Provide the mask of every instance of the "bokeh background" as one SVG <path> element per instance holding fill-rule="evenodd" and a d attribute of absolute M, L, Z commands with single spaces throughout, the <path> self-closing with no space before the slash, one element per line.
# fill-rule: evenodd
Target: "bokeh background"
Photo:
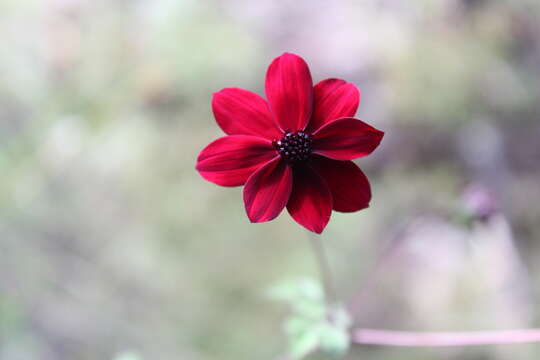
<path fill-rule="evenodd" d="M 306 233 L 285 214 L 271 223 L 249 224 L 243 209 L 240 188 L 221 188 L 202 180 L 193 168 L 198 151 L 221 134 L 211 115 L 210 94 L 224 87 L 235 86 L 263 93 L 265 67 L 284 50 L 300 54 L 309 62 L 315 81 L 334 76 L 356 83 L 363 93 L 358 117 L 387 132 L 381 147 L 371 156 L 358 162 L 373 183 L 372 207 L 358 214 L 334 214 L 323 238 L 340 298 L 354 311 L 356 324 L 363 327 L 430 331 L 502 329 L 540 326 L 540 165 L 540 2 L 535 0 L 297 1 L 199 0 L 1 0 L 0 5 L 0 360 L 180 359 L 275 359 L 288 349 L 282 327 L 288 308 L 267 298 L 267 290 L 284 279 L 319 276 Z M 347 359 L 539 359 L 540 344 L 445 349 L 407 349 L 354 346 Z"/>

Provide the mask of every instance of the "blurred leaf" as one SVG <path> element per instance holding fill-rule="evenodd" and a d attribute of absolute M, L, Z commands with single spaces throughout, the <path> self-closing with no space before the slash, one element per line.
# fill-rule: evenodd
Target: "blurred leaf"
<path fill-rule="evenodd" d="M 291 317 L 285 322 L 285 330 L 288 335 L 292 337 L 299 336 L 305 332 L 314 325 L 312 320 L 308 320 L 302 317 Z"/>
<path fill-rule="evenodd" d="M 114 357 L 113 360 L 142 360 L 142 357 L 138 354 L 136 352 L 130 351 L 125 351 L 127 352 L 123 352 Z"/>
<path fill-rule="evenodd" d="M 269 292 L 270 297 L 289 302 L 300 298 L 304 299 L 308 299 L 316 301 L 320 301 L 324 299 L 324 294 L 319 284 L 315 280 L 308 278 L 300 278 L 302 279 L 289 280 L 273 287 Z"/>
<path fill-rule="evenodd" d="M 292 313 L 285 323 L 285 329 L 289 342 L 289 356 L 293 359 L 300 359 L 319 349 L 330 356 L 342 356 L 347 352 L 350 340 L 348 330 L 351 322 L 349 316 L 343 307 L 339 305 L 327 306 L 320 284 L 310 279 L 302 279 L 295 281 L 289 281 L 273 288 L 270 293 L 273 298 L 287 302 L 291 308 Z"/>
<path fill-rule="evenodd" d="M 332 325 L 328 325 L 323 327 L 321 333 L 320 332 L 319 345 L 321 350 L 330 355 L 338 357 L 345 355 L 349 347 L 350 341 L 350 337 L 347 329 L 339 328 Z"/>
<path fill-rule="evenodd" d="M 313 326 L 315 327 L 308 328 L 303 332 L 296 336 L 290 336 L 289 354 L 292 359 L 300 359 L 306 356 L 312 352 L 316 350 L 319 345 L 321 337 L 322 329 L 321 327 Z"/>

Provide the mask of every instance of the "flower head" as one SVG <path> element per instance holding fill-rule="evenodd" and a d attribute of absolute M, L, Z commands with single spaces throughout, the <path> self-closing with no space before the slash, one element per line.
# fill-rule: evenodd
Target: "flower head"
<path fill-rule="evenodd" d="M 267 71 L 265 89 L 267 100 L 255 93 L 239 88 L 226 88 L 214 94 L 212 104 L 214 115 L 218 124 L 227 135 L 216 140 L 202 150 L 197 160 L 196 168 L 206 180 L 222 186 L 244 186 L 243 194 L 246 212 L 251 222 L 264 222 L 276 218 L 285 207 L 296 222 L 313 232 L 321 233 L 329 221 L 332 210 L 343 212 L 354 212 L 368 207 L 371 197 L 370 185 L 365 175 L 351 160 L 368 155 L 379 145 L 384 133 L 354 117 L 360 100 L 359 90 L 352 84 L 340 79 L 326 79 L 313 86 L 310 71 L 305 61 L 297 55 L 286 53 L 273 60 Z"/>

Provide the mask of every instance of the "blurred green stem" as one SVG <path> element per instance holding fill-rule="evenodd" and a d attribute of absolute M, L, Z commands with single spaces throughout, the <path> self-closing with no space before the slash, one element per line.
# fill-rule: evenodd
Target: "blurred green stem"
<path fill-rule="evenodd" d="M 320 236 L 313 233 L 309 232 L 310 241 L 316 257 L 317 265 L 320 275 L 324 290 L 325 299 L 328 306 L 336 304 L 338 300 L 332 278 L 332 273 L 323 247 L 322 240 Z"/>

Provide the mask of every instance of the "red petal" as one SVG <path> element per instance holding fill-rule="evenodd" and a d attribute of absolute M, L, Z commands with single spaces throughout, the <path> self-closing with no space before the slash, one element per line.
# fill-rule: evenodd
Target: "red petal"
<path fill-rule="evenodd" d="M 273 120 L 266 101 L 259 95 L 250 91 L 238 88 L 226 88 L 213 94 L 212 105 L 213 113 L 218 124 L 226 134 L 231 135 L 239 134 L 261 136 L 270 139 L 278 139 L 282 137 L 282 133 Z"/>
<path fill-rule="evenodd" d="M 360 93 L 356 86 L 343 80 L 337 79 L 325 79 L 314 86 L 314 110 L 310 122 L 306 131 L 313 132 L 328 123 L 343 117 L 353 117 L 357 110 L 360 99 Z"/>
<path fill-rule="evenodd" d="M 314 160 L 314 165 L 328 186 L 332 195 L 333 203 L 333 209 L 342 212 L 354 212 L 369 207 L 369 203 L 371 198 L 371 190 L 369 182 L 367 178 L 357 165 L 350 161 L 339 161 L 330 159 L 320 156 L 316 156 Z"/>
<path fill-rule="evenodd" d="M 313 134 L 313 152 L 337 160 L 350 160 L 368 155 L 378 146 L 383 137 L 384 133 L 365 123 L 357 119 L 351 118 L 343 118 L 331 122 L 325 125 Z"/>
<path fill-rule="evenodd" d="M 302 58 L 296 55 L 288 53 L 284 53 L 283 55 L 273 60 L 267 71 L 265 89 L 267 98 L 274 115 L 275 120 L 282 130 L 288 130 L 293 131 L 303 130 L 306 126 L 312 113 L 313 97 L 313 86 L 310 72 L 308 66 Z"/>
<path fill-rule="evenodd" d="M 211 143 L 204 149 L 200 153 L 197 162 L 196 168 L 204 179 L 219 185 L 226 186 L 236 186 L 243 185 L 252 173 L 265 163 L 278 155 L 269 140 L 257 137 L 244 135 L 232 135 L 220 138 Z"/>
<path fill-rule="evenodd" d="M 330 218 L 332 209 L 332 197 L 327 185 L 321 177 L 311 168 L 307 166 L 296 166 L 294 172 L 293 190 L 287 206 L 288 211 L 295 221 L 309 230 L 319 234 L 324 230 Z"/>
<path fill-rule="evenodd" d="M 269 162 L 256 171 L 248 180 L 244 188 L 244 201 L 247 214 L 251 222 L 263 222 L 272 220 L 280 214 L 289 199 L 292 187 L 292 169 L 285 162 L 279 159 L 276 159 Z"/>

